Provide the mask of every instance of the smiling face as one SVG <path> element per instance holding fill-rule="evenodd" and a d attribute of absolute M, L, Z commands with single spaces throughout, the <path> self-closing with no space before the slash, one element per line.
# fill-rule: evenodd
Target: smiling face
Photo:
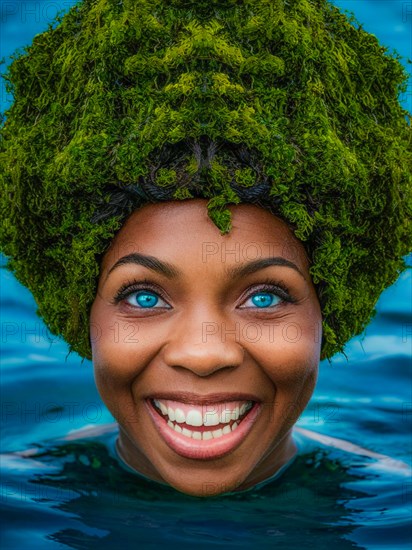
<path fill-rule="evenodd" d="M 247 204 L 230 206 L 233 224 L 230 233 L 223 236 L 207 215 L 206 198 L 146 205 L 132 214 L 118 233 L 103 259 L 96 298 L 91 309 L 90 328 L 95 378 L 99 393 L 120 426 L 119 449 L 125 461 L 141 473 L 191 495 L 206 496 L 248 488 L 275 473 L 296 451 L 291 434 L 291 429 L 312 395 L 316 382 L 320 352 L 321 310 L 308 270 L 309 266 L 303 247 L 283 221 L 258 206 Z"/>

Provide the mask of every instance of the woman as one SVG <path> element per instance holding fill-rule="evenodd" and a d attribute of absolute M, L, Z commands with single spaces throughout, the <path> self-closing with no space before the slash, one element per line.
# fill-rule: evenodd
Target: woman
<path fill-rule="evenodd" d="M 410 244 L 410 129 L 396 97 L 406 77 L 400 63 L 385 53 L 374 37 L 354 27 L 334 7 L 321 0 L 312 3 L 258 2 L 84 2 L 70 11 L 56 28 L 36 37 L 28 52 L 13 63 L 8 76 L 15 100 L 2 131 L 4 165 L 2 211 L 6 223 L 1 235 L 2 247 L 17 278 L 33 292 L 41 315 L 52 332 L 63 336 L 73 350 L 93 361 L 98 391 L 120 425 L 119 454 L 134 471 L 199 497 L 212 482 L 211 495 L 247 489 L 278 474 L 297 454 L 291 430 L 314 390 L 319 358 L 330 358 L 367 325 L 381 291 L 397 279 Z"/>
<path fill-rule="evenodd" d="M 316 381 L 320 351 L 320 339 L 316 337 L 321 321 L 320 306 L 311 278 L 304 248 L 282 221 L 260 207 L 248 204 L 233 206 L 233 229 L 223 237 L 207 216 L 206 199 L 193 199 L 146 206 L 134 213 L 118 233 L 104 259 L 98 290 L 90 314 L 91 326 L 96 330 L 92 344 L 95 378 L 101 396 L 120 425 L 119 453 L 130 466 L 152 479 L 168 483 L 185 493 L 204 495 L 206 483 L 213 482 L 218 493 L 248 488 L 271 476 L 297 453 L 290 431 L 312 394 Z M 252 250 L 269 250 L 251 260 Z"/>

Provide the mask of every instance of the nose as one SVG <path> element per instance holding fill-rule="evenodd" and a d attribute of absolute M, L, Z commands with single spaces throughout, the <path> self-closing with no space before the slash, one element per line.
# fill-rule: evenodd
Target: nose
<path fill-rule="evenodd" d="M 232 369 L 241 365 L 244 358 L 244 350 L 236 337 L 237 332 L 234 327 L 223 321 L 213 320 L 206 321 L 204 315 L 200 318 L 186 317 L 179 325 L 174 327 L 172 336 L 163 350 L 165 363 L 170 367 L 187 369 L 198 376 L 206 377 L 222 369 Z"/>

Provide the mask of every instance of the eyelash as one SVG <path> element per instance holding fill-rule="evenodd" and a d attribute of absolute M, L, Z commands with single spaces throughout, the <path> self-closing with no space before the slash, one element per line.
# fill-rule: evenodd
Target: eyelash
<path fill-rule="evenodd" d="M 269 292 L 274 294 L 281 298 L 282 302 L 295 303 L 296 301 L 282 282 L 269 279 L 265 279 L 261 284 L 255 285 L 251 285 L 246 292 L 247 294 L 243 301 L 245 301 L 257 293 L 262 292 Z M 138 290 L 149 290 L 161 297 L 164 301 L 168 301 L 163 293 L 159 289 L 158 287 L 146 279 L 140 281 L 134 280 L 130 280 L 121 286 L 111 304 L 116 305 Z M 272 306 L 263 309 L 269 309 L 276 306 Z M 253 288 L 254 292 L 248 292 Z M 146 309 L 144 308 L 136 308 L 139 309 Z"/>

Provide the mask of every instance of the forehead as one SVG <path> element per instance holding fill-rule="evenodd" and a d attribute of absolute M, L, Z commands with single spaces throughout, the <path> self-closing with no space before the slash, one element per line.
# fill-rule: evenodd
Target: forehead
<path fill-rule="evenodd" d="M 173 201 L 146 205 L 132 213 L 115 237 L 103 261 L 103 270 L 107 269 L 121 257 L 134 252 L 139 252 L 158 257 L 176 264 L 187 260 L 204 262 L 241 263 L 260 258 L 279 256 L 294 262 L 305 271 L 309 265 L 303 245 L 293 234 L 286 223 L 261 207 L 250 204 L 228 205 L 232 215 L 232 228 L 228 234 L 223 235 L 208 216 L 207 199 L 192 199 L 183 201 Z"/>

